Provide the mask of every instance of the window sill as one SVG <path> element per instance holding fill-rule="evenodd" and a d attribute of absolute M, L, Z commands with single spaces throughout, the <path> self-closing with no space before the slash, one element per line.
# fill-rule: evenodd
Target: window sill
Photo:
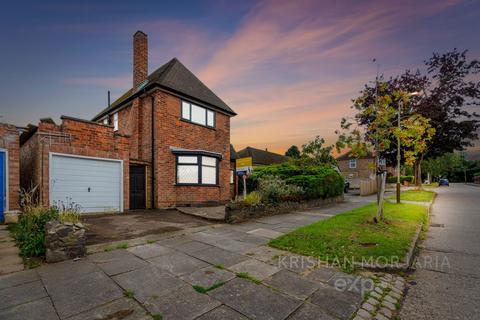
<path fill-rule="evenodd" d="M 179 118 L 179 120 L 186 123 L 195 125 L 203 128 L 212 130 L 216 131 L 216 128 L 215 127 L 211 127 L 204 125 L 193 122 L 182 118 Z"/>
<path fill-rule="evenodd" d="M 199 187 L 220 187 L 220 185 L 218 184 L 213 184 L 215 185 L 209 184 L 196 184 L 180 183 L 175 183 L 174 186 L 182 186 Z"/>

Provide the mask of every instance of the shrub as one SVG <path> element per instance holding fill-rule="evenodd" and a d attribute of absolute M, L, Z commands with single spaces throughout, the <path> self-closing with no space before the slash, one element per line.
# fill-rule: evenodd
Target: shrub
<path fill-rule="evenodd" d="M 331 165 L 307 166 L 303 166 L 292 163 L 283 163 L 283 164 L 264 166 L 256 168 L 250 178 L 250 188 L 260 189 L 259 184 L 263 176 L 276 176 L 285 181 L 286 185 L 290 187 L 295 186 L 301 188 L 302 193 L 295 195 L 296 199 L 300 197 L 309 199 L 334 197 L 343 194 L 344 183 L 344 179 Z"/>
<path fill-rule="evenodd" d="M 24 257 L 34 257 L 43 256 L 45 253 L 45 226 L 48 221 L 58 219 L 58 210 L 55 208 L 29 207 L 28 211 L 21 215 L 18 224 L 13 228 L 12 232 L 20 248 L 20 254 Z"/>
<path fill-rule="evenodd" d="M 253 191 L 246 196 L 243 201 L 247 204 L 250 205 L 256 205 L 261 203 L 262 199 L 261 195 L 259 192 L 255 191 Z"/>
<path fill-rule="evenodd" d="M 265 202 L 272 203 L 276 203 L 280 201 L 291 200 L 297 197 L 301 197 L 303 193 L 303 189 L 301 187 L 294 185 L 287 185 L 286 181 L 277 176 L 269 175 L 265 175 L 259 179 L 259 185 L 258 190 L 262 197 Z"/>
<path fill-rule="evenodd" d="M 412 183 L 414 178 L 413 176 L 402 176 L 400 177 L 400 181 L 403 185 L 404 181 L 409 181 L 407 182 Z M 387 183 L 396 183 L 397 181 L 397 177 L 395 176 L 389 176 L 391 177 L 387 177 Z"/>
<path fill-rule="evenodd" d="M 53 207 L 59 212 L 59 216 L 58 218 L 61 223 L 69 222 L 72 223 L 76 223 L 80 222 L 80 213 L 81 209 L 80 205 L 79 205 L 74 202 L 73 202 L 71 198 L 66 198 L 66 202 L 62 201 L 54 202 L 54 206 Z"/>

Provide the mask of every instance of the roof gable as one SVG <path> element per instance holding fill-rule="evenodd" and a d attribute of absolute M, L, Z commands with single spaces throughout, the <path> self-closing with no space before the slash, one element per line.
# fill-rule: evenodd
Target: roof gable
<path fill-rule="evenodd" d="M 147 81 L 144 87 L 157 86 L 163 87 L 185 96 L 192 98 L 212 106 L 231 115 L 237 115 L 234 111 L 204 84 L 176 58 L 174 58 L 153 72 L 147 77 Z M 119 107 L 132 98 L 140 91 L 138 88 L 131 88 L 118 99 L 92 119 L 97 120 L 112 111 Z"/>

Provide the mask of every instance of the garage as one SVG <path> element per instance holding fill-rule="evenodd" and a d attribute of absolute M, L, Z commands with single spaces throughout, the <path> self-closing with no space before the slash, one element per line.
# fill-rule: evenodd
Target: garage
<path fill-rule="evenodd" d="M 63 202 L 64 204 L 73 203 L 79 205 L 82 213 L 113 212 L 119 212 L 123 211 L 123 161 L 119 160 L 78 156 L 62 154 L 50 153 L 50 205 L 55 205 Z"/>

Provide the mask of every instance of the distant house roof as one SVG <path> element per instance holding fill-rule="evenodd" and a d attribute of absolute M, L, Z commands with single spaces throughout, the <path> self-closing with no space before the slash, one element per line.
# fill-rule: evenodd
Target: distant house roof
<path fill-rule="evenodd" d="M 233 116 L 237 114 L 217 96 L 190 71 L 176 58 L 170 59 L 170 61 L 163 65 L 148 76 L 146 81 L 137 88 L 131 88 L 109 106 L 95 116 L 92 120 L 96 121 L 128 102 L 148 88 L 156 86 L 166 89 L 191 99 L 195 102 L 196 100 Z"/>
<path fill-rule="evenodd" d="M 237 156 L 240 158 L 248 157 L 252 157 L 252 161 L 254 165 L 265 165 L 282 163 L 287 161 L 288 157 L 283 155 L 267 151 L 268 150 L 263 150 L 250 147 L 241 150 L 237 152 Z"/>
<path fill-rule="evenodd" d="M 337 161 L 355 159 L 367 159 L 374 158 L 373 154 L 371 152 L 367 152 L 367 154 L 363 156 L 354 157 L 352 156 L 351 151 L 348 152 L 336 158 Z"/>
<path fill-rule="evenodd" d="M 230 160 L 236 160 L 238 157 L 238 155 L 232 144 L 230 144 Z"/>

